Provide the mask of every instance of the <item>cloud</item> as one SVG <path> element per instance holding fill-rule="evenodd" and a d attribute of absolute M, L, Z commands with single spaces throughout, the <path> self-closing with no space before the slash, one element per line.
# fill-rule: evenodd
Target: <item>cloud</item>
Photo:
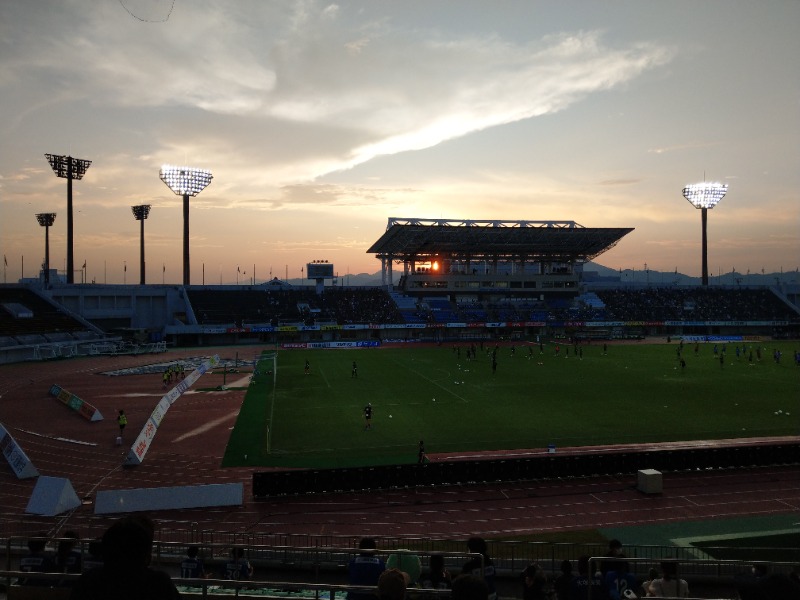
<path fill-rule="evenodd" d="M 27 28 L 6 28 L 16 53 L 3 61 L 0 80 L 3 89 L 12 82 L 40 90 L 38 103 L 19 101 L 24 118 L 32 119 L 46 111 L 58 112 L 58 105 L 82 103 L 120 112 L 113 117 L 128 136 L 119 144 L 141 139 L 162 147 L 140 150 L 166 161 L 176 152 L 201 157 L 225 168 L 226 156 L 236 152 L 239 169 L 252 173 L 247 179 L 282 184 L 304 182 L 367 162 L 377 157 L 427 148 L 485 129 L 560 111 L 594 93 L 619 86 L 671 60 L 675 50 L 647 42 L 611 47 L 599 31 L 581 31 L 516 42 L 491 34 L 483 36 L 394 24 L 389 18 L 372 18 L 353 7 L 304 1 L 279 3 L 194 3 L 177 6 L 166 23 L 140 23 L 122 10 L 80 11 L 81 3 L 66 3 L 61 10 L 27 12 Z"/>

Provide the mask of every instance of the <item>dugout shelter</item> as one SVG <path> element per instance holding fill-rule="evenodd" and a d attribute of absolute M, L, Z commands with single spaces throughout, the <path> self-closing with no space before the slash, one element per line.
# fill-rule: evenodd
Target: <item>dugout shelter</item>
<path fill-rule="evenodd" d="M 589 228 L 572 221 L 482 220 L 422 219 L 389 217 L 385 233 L 367 250 L 381 260 L 381 284 L 390 287 L 393 280 L 393 265 L 401 265 L 400 291 L 416 297 L 440 296 L 458 303 L 481 302 L 512 298 L 544 301 L 569 300 L 578 295 L 583 264 L 614 247 L 632 228 Z"/>

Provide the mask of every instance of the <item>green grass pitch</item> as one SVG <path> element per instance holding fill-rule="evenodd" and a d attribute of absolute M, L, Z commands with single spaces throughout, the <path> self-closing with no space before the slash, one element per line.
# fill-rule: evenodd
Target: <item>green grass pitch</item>
<path fill-rule="evenodd" d="M 789 435 L 800 435 L 800 368 L 792 362 L 796 343 L 761 342 L 761 361 L 755 355 L 757 344 L 753 343 L 753 363 L 745 352 L 737 359 L 734 344 L 728 343 L 724 366 L 713 353 L 713 344 L 701 344 L 696 355 L 693 343 L 683 346 L 684 370 L 678 365 L 676 343 L 609 345 L 605 355 L 601 344 L 584 345 L 582 360 L 563 344 L 557 357 L 554 344 L 546 344 L 541 354 L 538 345 L 523 342 L 497 349 L 497 371 L 493 376 L 489 351 L 495 347 L 486 343 L 473 362 L 466 359 L 466 344 L 460 344 L 460 357 L 451 345 L 334 350 L 282 350 L 278 352 L 276 382 L 268 371 L 273 363 L 261 362 L 247 393 L 223 458 L 223 466 L 260 466 L 328 468 L 416 462 L 418 441 L 424 440 L 428 454 L 508 449 L 544 449 L 552 443 L 555 447 Z M 374 409 L 371 431 L 364 428 L 363 407 L 370 401 Z M 779 365 L 772 358 L 774 348 L 784 353 Z M 358 363 L 358 378 L 350 377 L 353 360 Z M 311 363 L 310 375 L 303 372 L 306 359 Z"/>

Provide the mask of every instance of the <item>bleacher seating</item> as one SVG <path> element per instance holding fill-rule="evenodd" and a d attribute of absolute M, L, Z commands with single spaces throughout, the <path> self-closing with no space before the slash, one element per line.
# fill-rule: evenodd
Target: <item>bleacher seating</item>
<path fill-rule="evenodd" d="M 772 290 L 765 288 L 752 289 L 746 288 L 737 289 L 693 287 L 689 288 L 652 288 L 632 290 L 626 289 L 601 290 L 596 293 L 605 304 L 608 318 L 612 320 L 713 320 L 717 321 L 796 320 L 799 316 L 797 310 L 778 297 Z"/>
<path fill-rule="evenodd" d="M 328 287 L 320 295 L 309 289 L 235 289 L 219 288 L 189 289 L 188 296 L 198 324 L 224 324 L 242 327 L 251 324 L 303 323 L 309 325 L 322 322 L 343 324 L 354 323 L 403 323 L 403 318 L 395 302 L 385 290 L 377 288 L 346 288 Z"/>
<path fill-rule="evenodd" d="M 0 286 L 0 330 L 5 338 L 14 338 L 18 344 L 29 344 L 48 343 L 46 336 L 54 335 L 64 341 L 74 340 L 74 334 L 90 330 L 83 323 L 71 316 L 62 308 L 28 288 L 21 286 Z M 15 345 L 7 342 L 0 342 L 0 346 L 8 346 Z"/>

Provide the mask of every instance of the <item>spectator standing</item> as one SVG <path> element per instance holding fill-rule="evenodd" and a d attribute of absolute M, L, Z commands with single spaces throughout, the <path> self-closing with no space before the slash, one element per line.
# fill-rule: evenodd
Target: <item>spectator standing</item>
<path fill-rule="evenodd" d="M 605 592 L 602 581 L 600 577 L 589 573 L 589 556 L 584 555 L 579 557 L 577 565 L 578 575 L 573 579 L 570 596 L 570 600 L 599 600 L 605 598 Z"/>
<path fill-rule="evenodd" d="M 74 531 L 70 530 L 65 532 L 63 538 L 58 543 L 57 551 L 55 559 L 56 567 L 59 572 L 70 574 L 80 574 L 82 571 L 82 556 L 80 550 L 75 548 L 79 540 L 79 535 Z M 65 579 L 59 585 L 67 587 L 72 585 L 73 582 Z"/>
<path fill-rule="evenodd" d="M 88 544 L 87 555 L 82 562 L 82 568 L 84 572 L 98 567 L 103 566 L 102 551 L 102 538 L 97 538 L 92 540 Z"/>
<path fill-rule="evenodd" d="M 180 600 L 180 595 L 168 574 L 150 567 L 154 529 L 153 523 L 147 517 L 131 516 L 120 519 L 108 528 L 102 538 L 103 566 L 84 572 L 72 588 L 69 600 L 106 600 L 110 598 L 117 600 L 139 600 L 145 598 L 152 600 Z"/>
<path fill-rule="evenodd" d="M 244 555 L 244 549 L 239 547 L 232 548 L 229 560 L 225 563 L 224 570 L 224 578 L 230 580 L 248 580 L 253 576 L 254 568 Z"/>
<path fill-rule="evenodd" d="M 600 567 L 601 574 L 604 576 L 611 570 L 616 570 L 617 566 L 617 560 L 626 558 L 622 549 L 623 545 L 618 539 L 611 539 L 608 544 L 608 548 L 605 555 L 605 559 L 601 562 Z"/>
<path fill-rule="evenodd" d="M 559 600 L 569 600 L 571 592 L 574 577 L 572 573 L 572 566 L 570 560 L 562 560 L 560 567 L 560 574 L 552 583 Z"/>
<path fill-rule="evenodd" d="M 199 547 L 195 545 L 187 547 L 187 555 L 182 561 L 180 566 L 181 572 L 181 578 L 192 579 L 205 578 L 206 576 L 204 561 L 199 556 Z"/>
<path fill-rule="evenodd" d="M 404 600 L 408 583 L 407 574 L 396 568 L 389 568 L 382 573 L 379 577 L 377 585 L 378 595 L 378 600 Z"/>
<path fill-rule="evenodd" d="M 394 553 L 389 555 L 386 561 L 386 569 L 398 569 L 408 575 L 407 587 L 414 587 L 418 586 L 421 575 L 421 561 L 418 555 L 404 552 L 402 553 Z"/>
<path fill-rule="evenodd" d="M 55 562 L 46 552 L 46 541 L 44 536 L 41 537 L 29 539 L 27 543 L 29 553 L 20 560 L 20 571 L 28 573 L 41 573 L 56 572 L 56 567 Z M 27 577 L 20 579 L 18 583 L 22 585 L 45 587 L 49 586 L 54 582 L 50 580 Z"/>
<path fill-rule="evenodd" d="M 689 596 L 689 592 L 688 585 L 686 581 L 677 577 L 677 562 L 673 561 L 665 561 L 661 563 L 661 577 L 650 582 L 648 590 L 648 595 L 655 597 L 686 598 Z"/>
<path fill-rule="evenodd" d="M 489 596 L 489 589 L 484 578 L 478 576 L 462 574 L 453 579 L 452 585 L 451 600 L 488 600 Z"/>
<path fill-rule="evenodd" d="M 625 593 L 629 591 L 635 593 L 640 588 L 636 578 L 629 570 L 629 564 L 627 560 L 620 558 L 613 562 L 614 568 L 609 570 L 604 576 L 604 584 L 609 600 L 622 600 L 627 597 Z"/>
<path fill-rule="evenodd" d="M 648 574 L 648 578 L 642 584 L 640 592 L 640 597 L 651 597 L 650 588 L 651 583 L 660 577 L 659 569 L 650 568 Z"/>
<path fill-rule="evenodd" d="M 440 590 L 452 588 L 452 577 L 450 573 L 445 567 L 445 563 L 444 556 L 440 554 L 432 554 L 429 558 L 429 568 L 421 577 L 421 587 L 428 589 L 438 589 Z"/>
<path fill-rule="evenodd" d="M 359 543 L 359 547 L 360 551 L 359 555 L 350 560 L 348 564 L 348 581 L 349 585 L 360 586 L 376 586 L 380 576 L 386 569 L 385 563 L 382 559 L 375 555 L 376 544 L 374 539 L 370 538 L 362 538 Z M 347 595 L 348 600 L 374 600 L 374 595 L 369 593 L 349 591 Z"/>
<path fill-rule="evenodd" d="M 546 574 L 542 568 L 536 563 L 530 563 L 524 570 L 522 574 L 523 588 L 523 600 L 550 600 L 553 596 L 553 587 L 550 583 Z"/>
<path fill-rule="evenodd" d="M 496 600 L 497 596 L 496 589 L 496 575 L 494 566 L 492 561 L 488 554 L 488 550 L 486 542 L 483 538 L 477 537 L 471 537 L 467 542 L 467 548 L 470 553 L 475 554 L 480 554 L 482 558 L 475 557 L 465 563 L 461 573 L 483 578 L 488 588 L 488 600 Z"/>

